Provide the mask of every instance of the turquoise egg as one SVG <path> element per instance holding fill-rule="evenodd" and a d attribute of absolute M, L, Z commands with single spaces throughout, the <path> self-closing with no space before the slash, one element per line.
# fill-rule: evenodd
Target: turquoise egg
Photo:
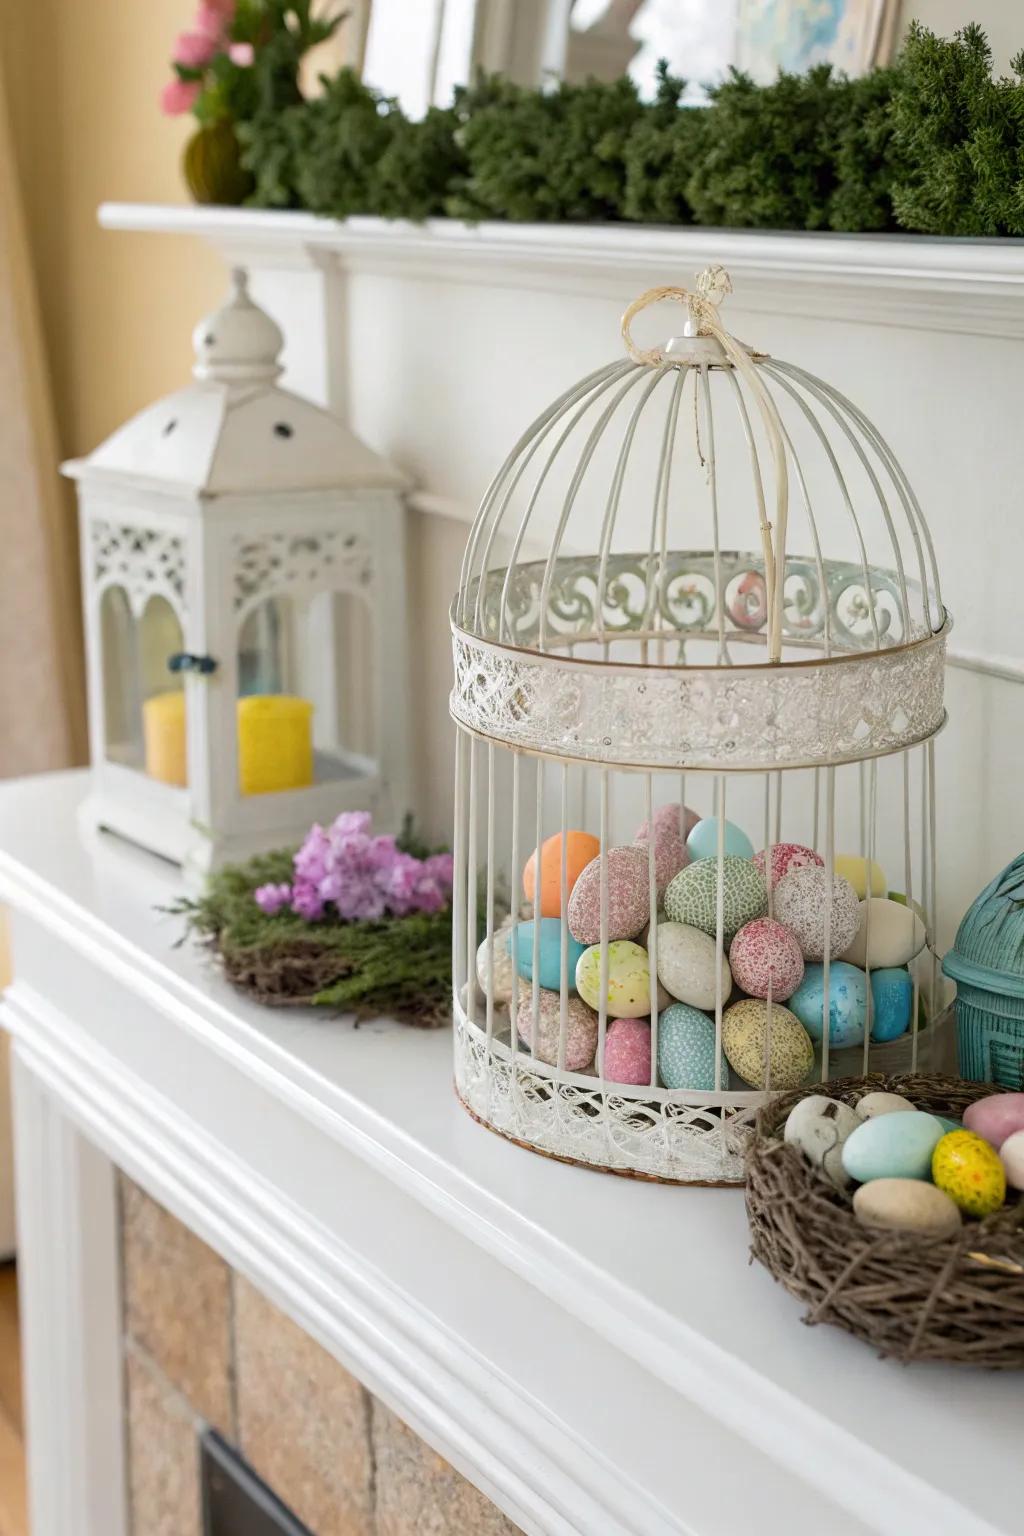
<path fill-rule="evenodd" d="M 829 1034 L 830 1048 L 852 1047 L 863 1042 L 867 1013 L 867 989 L 865 973 L 857 967 L 843 961 L 833 961 L 829 968 Z M 787 1000 L 787 1006 L 800 1020 L 814 1041 L 821 1041 L 823 1036 L 824 988 L 824 966 L 820 963 L 807 963 L 802 983 Z"/>
<path fill-rule="evenodd" d="M 539 983 L 544 990 L 559 991 L 561 986 L 561 920 L 557 918 L 540 918 Z M 530 983 L 533 979 L 534 937 L 534 921 L 520 922 L 516 931 L 516 967 L 520 976 Z M 577 963 L 586 947 L 567 933 L 568 991 L 576 992 L 575 976 Z M 512 934 L 510 930 L 506 944 L 511 954 Z"/>
<path fill-rule="evenodd" d="M 949 1133 L 955 1131 L 961 1131 L 965 1128 L 962 1122 L 945 1116 L 935 1115 L 934 1117 L 943 1128 L 944 1133 Z"/>
<path fill-rule="evenodd" d="M 687 1004 L 674 1003 L 660 1015 L 658 1023 L 658 1072 L 663 1086 L 670 1089 L 691 1089 L 712 1092 L 715 1088 L 715 1023 L 703 1012 Z M 723 1054 L 720 1079 L 722 1090 L 728 1087 L 728 1067 Z"/>
<path fill-rule="evenodd" d="M 718 858 L 718 817 L 708 817 L 697 822 L 687 837 L 686 846 L 691 861 L 706 858 Z M 753 860 L 754 850 L 752 842 L 741 829 L 726 819 L 724 830 L 724 854 Z"/>
<path fill-rule="evenodd" d="M 913 982 L 908 970 L 901 967 L 885 967 L 872 972 L 870 977 L 873 1006 L 871 1036 L 873 1040 L 884 1042 L 893 1040 L 904 1034 L 910 1026 L 913 1000 Z"/>
<path fill-rule="evenodd" d="M 879 1178 L 907 1178 L 925 1180 L 930 1179 L 932 1152 L 945 1132 L 937 1117 L 921 1111 L 880 1114 L 865 1121 L 850 1134 L 843 1146 L 842 1161 L 844 1170 L 860 1184 Z"/>

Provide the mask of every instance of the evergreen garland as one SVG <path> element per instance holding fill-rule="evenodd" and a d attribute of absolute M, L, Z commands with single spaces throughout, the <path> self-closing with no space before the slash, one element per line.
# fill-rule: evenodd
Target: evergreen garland
<path fill-rule="evenodd" d="M 629 79 L 529 90 L 497 77 L 484 77 L 417 123 L 348 69 L 322 81 L 321 95 L 284 107 L 265 104 L 239 129 L 245 165 L 256 181 L 251 203 L 263 207 L 296 207 L 340 218 L 356 213 L 417 220 L 445 213 L 462 219 L 549 222 L 622 221 L 782 229 L 864 231 L 902 230 L 945 235 L 1024 235 L 1024 53 L 1013 60 L 1011 77 L 992 78 L 992 54 L 981 27 L 968 25 L 947 41 L 915 23 L 895 65 L 853 81 L 820 65 L 803 76 L 783 75 L 763 88 L 735 70 L 714 92 L 706 109 L 680 105 L 684 83 L 661 67 L 655 101 L 644 104 Z"/>

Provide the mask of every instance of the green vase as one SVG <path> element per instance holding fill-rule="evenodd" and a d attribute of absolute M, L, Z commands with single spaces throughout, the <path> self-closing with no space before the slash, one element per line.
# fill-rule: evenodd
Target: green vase
<path fill-rule="evenodd" d="M 202 127 L 188 140 L 183 153 L 183 175 L 190 193 L 197 203 L 237 206 L 243 203 L 254 187 L 253 177 L 241 166 L 240 147 L 234 126 L 230 121 L 223 120 Z"/>

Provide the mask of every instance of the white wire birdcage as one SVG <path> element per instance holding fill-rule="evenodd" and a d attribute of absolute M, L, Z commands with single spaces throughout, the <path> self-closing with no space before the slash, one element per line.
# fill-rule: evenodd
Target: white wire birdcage
<path fill-rule="evenodd" d="M 656 288 L 631 304 L 621 324 L 627 354 L 566 390 L 522 435 L 486 492 L 469 537 L 452 617 L 455 672 L 451 709 L 457 726 L 454 996 L 457 1092 L 471 1113 L 496 1131 L 546 1154 L 618 1172 L 682 1182 L 737 1183 L 752 1115 L 770 1090 L 853 1071 L 924 1066 L 941 1000 L 934 941 L 935 869 L 934 736 L 943 724 L 943 660 L 948 629 L 930 535 L 913 491 L 884 439 L 854 404 L 817 377 L 736 341 L 717 318 L 729 278 L 717 267 L 702 274 L 695 291 Z M 664 298 L 686 305 L 684 332 L 659 349 L 640 351 L 630 331 L 638 311 Z"/>

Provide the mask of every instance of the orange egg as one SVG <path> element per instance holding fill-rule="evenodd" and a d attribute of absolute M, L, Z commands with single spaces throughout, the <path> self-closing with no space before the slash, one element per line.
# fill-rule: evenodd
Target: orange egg
<path fill-rule="evenodd" d="M 544 917 L 559 917 L 561 913 L 561 882 L 562 834 L 555 834 L 541 844 L 540 913 Z M 600 852 L 600 843 L 598 838 L 584 831 L 572 830 L 566 833 L 566 861 L 567 893 L 571 893 L 573 887 L 583 870 Z M 523 889 L 528 901 L 535 902 L 535 870 L 537 854 L 535 849 L 525 867 L 523 874 Z"/>

